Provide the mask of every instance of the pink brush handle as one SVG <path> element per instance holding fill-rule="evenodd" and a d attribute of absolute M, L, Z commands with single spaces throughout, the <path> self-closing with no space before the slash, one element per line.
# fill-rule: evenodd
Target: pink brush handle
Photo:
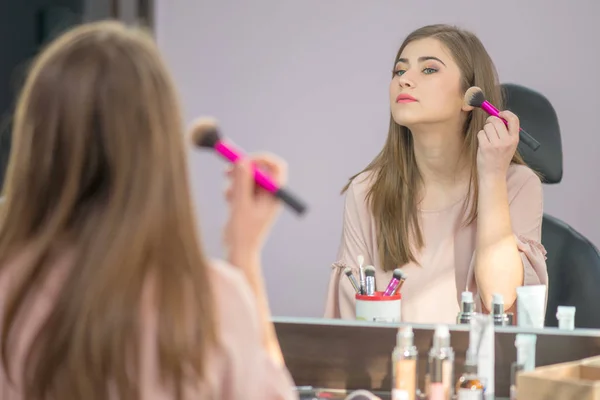
<path fill-rule="evenodd" d="M 384 296 L 389 296 L 393 295 L 398 287 L 400 282 L 398 279 L 394 278 L 392 278 L 392 279 L 388 285 L 384 292 Z"/>
<path fill-rule="evenodd" d="M 504 121 L 505 125 L 509 126 L 508 125 L 508 122 L 504 119 L 499 116 L 499 110 L 496 108 L 490 103 L 486 101 L 484 101 L 481 106 L 482 109 L 490 115 L 493 116 L 497 117 Z"/>
<path fill-rule="evenodd" d="M 244 156 L 243 152 L 241 150 L 237 149 L 230 143 L 221 140 L 215 144 L 214 149 L 216 151 L 229 161 L 233 163 L 237 162 L 240 158 Z M 257 184 L 266 190 L 274 194 L 278 192 L 279 188 L 272 180 L 269 176 L 264 173 L 258 168 L 255 166 L 253 166 L 254 172 L 254 177 Z"/>
<path fill-rule="evenodd" d="M 536 151 L 540 147 L 540 143 L 527 132 L 524 129 L 520 128 L 519 133 L 520 140 L 534 151 Z M 499 110 L 490 103 L 486 101 L 484 101 L 481 106 L 484 111 L 490 115 L 500 118 L 508 128 L 508 122 L 503 118 L 499 116 Z"/>

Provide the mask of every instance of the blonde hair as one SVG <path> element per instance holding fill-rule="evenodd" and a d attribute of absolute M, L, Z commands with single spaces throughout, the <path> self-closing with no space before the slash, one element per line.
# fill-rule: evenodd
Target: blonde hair
<path fill-rule="evenodd" d="M 358 174 L 352 176 L 342 192 L 346 191 L 352 181 L 363 172 L 369 171 L 373 172 L 373 183 L 367 193 L 367 197 L 377 228 L 378 251 L 383 268 L 388 271 L 411 262 L 418 262 L 412 249 L 421 249 L 424 245 L 418 214 L 417 196 L 422 180 L 415 160 L 412 135 L 406 127 L 398 125 L 390 115 L 390 125 L 386 142 L 382 150 L 368 166 Z M 496 70 L 490 57 L 480 40 L 474 34 L 453 26 L 439 24 L 422 27 L 409 34 L 397 52 L 394 65 L 408 43 L 425 38 L 435 38 L 448 48 L 461 71 L 462 78 L 461 87 L 463 94 L 470 86 L 479 86 L 490 102 L 501 108 L 503 101 Z M 471 170 L 469 190 L 465 203 L 465 210 L 470 209 L 465 222 L 469 224 L 475 220 L 477 213 L 478 186 L 476 160 L 478 144 L 477 133 L 484 126 L 487 115 L 479 108 L 469 113 L 465 124 L 464 151 L 471 161 Z M 518 164 L 525 164 L 517 150 L 511 162 Z"/>
<path fill-rule="evenodd" d="M 1 347 L 3 364 L 7 373 L 14 342 L 18 336 L 17 317 L 26 310 L 27 299 L 52 271 L 53 261 L 65 244 L 75 251 L 74 261 L 47 319 L 28 350 L 23 385 L 25 399 L 107 399 L 110 387 L 122 399 L 138 398 L 140 393 L 135 380 L 138 373 L 141 297 L 151 281 L 158 321 L 157 349 L 161 376 L 173 389 L 177 399 L 182 397 L 183 381 L 203 378 L 208 369 L 207 351 L 217 342 L 215 313 L 206 260 L 200 245 L 190 195 L 181 114 L 174 85 L 151 37 L 139 29 L 129 29 L 117 22 L 102 22 L 79 26 L 58 38 L 41 53 L 33 65 L 19 99 L 15 117 L 12 150 L 4 189 L 5 203 L 0 209 L 0 268 L 5 268 L 9 260 L 26 250 L 32 258 L 19 273 L 22 278 L 11 288 L 4 312 Z"/>

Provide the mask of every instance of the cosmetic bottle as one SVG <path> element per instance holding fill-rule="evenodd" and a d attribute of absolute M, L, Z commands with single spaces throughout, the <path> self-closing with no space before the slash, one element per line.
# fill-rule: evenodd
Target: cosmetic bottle
<path fill-rule="evenodd" d="M 417 374 L 417 366 L 418 352 L 414 342 L 414 334 L 411 326 L 399 328 L 397 335 L 396 346 L 392 354 L 393 381 L 392 394 L 392 400 L 415 400 L 416 396 Z"/>
<path fill-rule="evenodd" d="M 461 308 L 458 314 L 457 319 L 457 324 L 469 324 L 472 317 L 475 313 L 475 309 L 473 297 L 473 292 L 466 291 L 461 293 Z"/>
<path fill-rule="evenodd" d="M 575 324 L 574 322 L 576 307 L 570 306 L 558 306 L 557 311 L 556 317 L 558 321 L 558 328 L 562 330 L 575 330 Z"/>
<path fill-rule="evenodd" d="M 450 335 L 448 326 L 440 325 L 436 327 L 433 340 L 433 345 L 429 352 L 428 361 L 428 371 L 429 379 L 426 380 L 429 385 L 427 393 L 431 398 L 433 384 L 434 372 L 441 374 L 441 381 L 444 392 L 444 399 L 450 399 L 454 394 L 455 385 L 454 384 L 454 352 L 450 344 Z"/>
<path fill-rule="evenodd" d="M 446 390 L 444 383 L 444 375 L 445 369 L 444 364 L 444 360 L 440 358 L 434 358 L 430 364 L 431 377 L 430 378 L 429 393 L 428 400 L 451 400 Z"/>
<path fill-rule="evenodd" d="M 503 296 L 499 294 L 493 294 L 492 307 L 492 313 L 493 321 L 495 326 L 505 326 L 512 325 L 512 316 L 505 313 L 505 306 Z"/>
<path fill-rule="evenodd" d="M 459 379 L 456 386 L 457 398 L 459 400 L 483 400 L 484 385 L 478 374 L 477 352 L 470 348 L 466 353 L 466 359 L 464 367 L 464 373 Z"/>

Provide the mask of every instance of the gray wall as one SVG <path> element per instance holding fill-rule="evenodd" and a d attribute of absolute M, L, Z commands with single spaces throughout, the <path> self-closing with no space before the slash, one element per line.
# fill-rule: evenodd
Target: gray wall
<path fill-rule="evenodd" d="M 394 55 L 404 36 L 421 25 L 440 22 L 458 24 L 477 33 L 495 60 L 502 82 L 516 82 L 545 93 L 558 111 L 563 137 L 565 171 L 562 184 L 545 188 L 545 211 L 568 222 L 596 244 L 600 244 L 600 213 L 598 209 L 600 170 L 598 119 L 600 78 L 600 30 L 597 19 L 600 14 L 600 3 L 595 0 L 550 3 L 546 0 L 487 2 L 434 0 L 429 2 L 334 0 L 274 0 L 244 1 L 156 0 L 156 35 L 181 90 L 187 123 L 199 115 L 212 115 L 220 119 L 224 133 L 249 151 L 268 149 L 286 158 L 290 165 L 290 186 L 306 197 L 313 209 L 301 221 L 286 211 L 275 227 L 264 256 L 264 267 L 272 309 L 275 315 L 321 316 L 330 266 L 335 257 L 340 237 L 343 199 L 338 193 L 348 177 L 366 165 L 382 146 L 389 117 L 388 86 Z M 220 231 L 227 211 L 222 197 L 224 163 L 209 154 L 194 152 L 191 162 L 194 190 L 204 240 L 211 254 L 221 256 Z"/>

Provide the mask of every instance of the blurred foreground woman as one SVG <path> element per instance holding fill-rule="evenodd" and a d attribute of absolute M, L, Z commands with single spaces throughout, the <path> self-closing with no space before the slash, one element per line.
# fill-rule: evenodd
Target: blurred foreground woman
<path fill-rule="evenodd" d="M 247 160 L 233 168 L 228 199 L 231 211 L 225 234 L 230 263 L 208 260 L 200 245 L 191 202 L 181 115 L 173 82 L 150 36 L 112 21 L 80 26 L 57 39 L 35 61 L 18 102 L 13 133 L 13 147 L 5 183 L 5 202 L 0 209 L 0 293 L 1 331 L 0 396 L 3 400 L 190 399 L 293 399 L 293 384 L 285 368 L 270 317 L 261 274 L 260 253 L 265 238 L 280 208 L 270 195 L 255 189 Z M 284 163 L 270 156 L 252 160 L 270 171 L 281 182 L 286 181 Z"/>

